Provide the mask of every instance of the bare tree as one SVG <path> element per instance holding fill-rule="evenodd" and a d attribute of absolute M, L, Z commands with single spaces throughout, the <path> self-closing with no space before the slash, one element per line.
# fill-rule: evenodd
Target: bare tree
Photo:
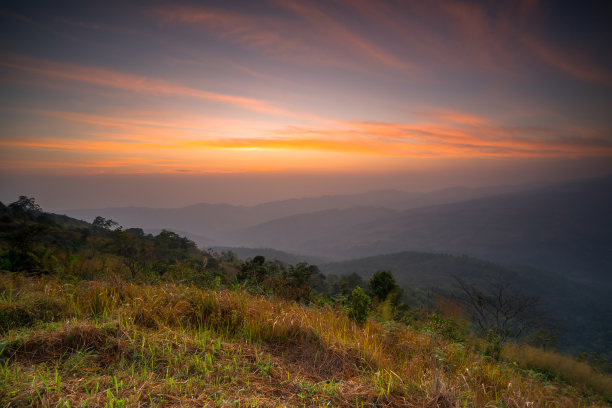
<path fill-rule="evenodd" d="M 485 335 L 492 331 L 498 336 L 502 342 L 511 339 L 519 339 L 531 332 L 542 327 L 545 320 L 538 309 L 538 298 L 526 295 L 515 288 L 511 283 L 498 281 L 491 284 L 486 289 L 470 284 L 455 276 L 455 279 L 462 291 L 459 301 L 465 305 L 469 311 L 473 323 L 480 335 Z"/>

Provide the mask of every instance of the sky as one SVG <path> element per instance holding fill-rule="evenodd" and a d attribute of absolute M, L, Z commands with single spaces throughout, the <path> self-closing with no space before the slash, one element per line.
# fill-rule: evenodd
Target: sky
<path fill-rule="evenodd" d="M 224 1 L 61 2 L 3 2 L 0 8 L 0 201 L 11 202 L 21 194 L 35 196 L 44 208 L 102 207 L 112 205 L 181 206 L 200 201 L 247 204 L 275 199 L 390 188 L 424 192 L 456 185 L 473 186 L 564 180 L 612 173 L 612 7 L 609 2 L 511 1 L 377 1 L 355 0 L 303 1 L 284 0 Z"/>

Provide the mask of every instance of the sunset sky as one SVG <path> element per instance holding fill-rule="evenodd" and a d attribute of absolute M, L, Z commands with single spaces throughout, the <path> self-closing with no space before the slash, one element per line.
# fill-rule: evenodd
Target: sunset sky
<path fill-rule="evenodd" d="M 256 202 L 271 199 L 382 188 L 424 190 L 451 186 L 530 182 L 612 173 L 612 11 L 609 2 L 507 1 L 502 2 L 333 0 L 320 2 L 280 0 L 276 1 L 126 2 L 2 2 L 0 15 L 0 201 L 9 202 L 21 194 L 38 196 L 42 204 L 53 207 L 121 205 L 184 205 L 198 201 Z"/>

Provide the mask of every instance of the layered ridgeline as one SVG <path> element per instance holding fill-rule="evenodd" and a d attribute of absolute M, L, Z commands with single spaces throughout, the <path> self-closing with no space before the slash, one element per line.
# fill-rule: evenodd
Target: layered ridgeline
<path fill-rule="evenodd" d="M 612 378 L 594 366 L 541 348 L 500 341 L 511 335 L 492 325 L 485 338 L 477 336 L 453 297 L 436 297 L 435 310 L 405 306 L 390 273 L 377 273 L 370 281 L 360 280 L 366 291 L 356 288 L 354 274 L 324 278 L 316 267 L 303 263 L 287 265 L 257 256 L 242 262 L 231 251 L 204 252 L 188 239 L 167 231 L 151 236 L 139 229 L 121 229 L 109 219 L 97 218 L 94 225 L 42 212 L 33 200 L 24 197 L 7 207 L 0 205 L 0 320 L 2 372 L 0 399 L 4 405 L 65 406 L 159 406 L 170 405 L 193 406 L 445 406 L 552 406 L 565 407 L 600 406 L 609 400 Z"/>
<path fill-rule="evenodd" d="M 529 187 L 520 185 L 479 188 L 452 188 L 426 193 L 419 193 L 390 190 L 375 191 L 358 194 L 311 197 L 270 202 L 251 206 L 239 206 L 220 203 L 216 204 L 202 203 L 180 208 L 119 207 L 88 209 L 75 209 L 60 211 L 70 216 L 91 222 L 97 215 L 112 219 L 126 227 L 136 227 L 153 231 L 166 229 L 192 236 L 198 244 L 209 247 L 222 244 L 234 246 L 239 242 L 232 238 L 236 231 L 277 219 L 296 215 L 321 211 L 351 209 L 356 207 L 373 210 L 370 216 L 365 210 L 360 213 L 367 220 L 393 214 L 406 209 L 459 201 L 509 192 L 524 190 Z M 362 222 L 363 219 L 355 218 L 350 224 Z"/>
<path fill-rule="evenodd" d="M 533 267 L 557 271 L 580 279 L 598 282 L 612 279 L 612 177 L 563 184 L 449 204 L 417 208 L 383 215 L 381 209 L 376 210 L 383 216 L 372 219 L 376 214 L 353 218 L 351 212 L 367 213 L 365 209 L 333 210 L 296 215 L 275 220 L 239 231 L 234 237 L 239 244 L 265 246 L 292 252 L 346 259 L 411 250 L 447 253 L 461 255 L 465 254 L 497 262 L 529 265 Z"/>
<path fill-rule="evenodd" d="M 273 202 L 250 207 L 231 206 L 226 204 L 201 204 L 179 209 L 119 208 L 66 211 L 68 215 L 91 221 L 99 215 L 116 220 L 125 227 L 133 226 L 156 232 L 164 228 L 182 232 L 203 246 L 235 246 L 273 248 L 289 252 L 339 260 L 411 250 L 475 256 L 495 262 L 520 264 L 557 272 L 599 285 L 604 281 L 610 282 L 612 267 L 612 197 L 612 176 L 530 189 L 515 187 L 483 189 L 453 189 L 426 194 L 405 193 L 396 191 L 383 191 L 347 196 L 333 196 Z"/>

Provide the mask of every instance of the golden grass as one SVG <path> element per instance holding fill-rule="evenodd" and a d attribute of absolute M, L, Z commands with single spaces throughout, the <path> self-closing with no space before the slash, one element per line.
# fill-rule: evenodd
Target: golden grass
<path fill-rule="evenodd" d="M 510 364 L 504 365 L 484 358 L 464 343 L 454 343 L 433 334 L 412 330 L 398 324 L 381 324 L 371 319 L 362 326 L 356 325 L 342 313 L 330 307 L 314 307 L 226 290 L 213 291 L 172 283 L 152 285 L 125 282 L 112 276 L 104 280 L 68 284 L 49 278 L 28 279 L 17 275 L 1 274 L 0 279 L 0 311 L 17 304 L 26 308 L 42 298 L 53 300 L 56 309 L 53 314 L 38 314 L 26 324 L 13 324 L 2 328 L 2 361 L 0 399 L 2 403 L 53 406 L 66 402 L 73 406 L 296 406 L 480 407 L 495 406 L 518 407 L 576 407 L 599 406 L 596 396 L 585 397 L 576 389 L 555 381 L 544 383 Z"/>
<path fill-rule="evenodd" d="M 519 345 L 508 343 L 503 350 L 503 358 L 509 361 L 514 362 L 523 368 L 542 372 L 553 376 L 557 376 L 566 381 L 575 384 L 585 385 L 602 394 L 612 397 L 612 376 L 597 371 L 587 363 L 579 361 L 572 357 L 561 355 L 557 353 L 526 345 Z"/>

